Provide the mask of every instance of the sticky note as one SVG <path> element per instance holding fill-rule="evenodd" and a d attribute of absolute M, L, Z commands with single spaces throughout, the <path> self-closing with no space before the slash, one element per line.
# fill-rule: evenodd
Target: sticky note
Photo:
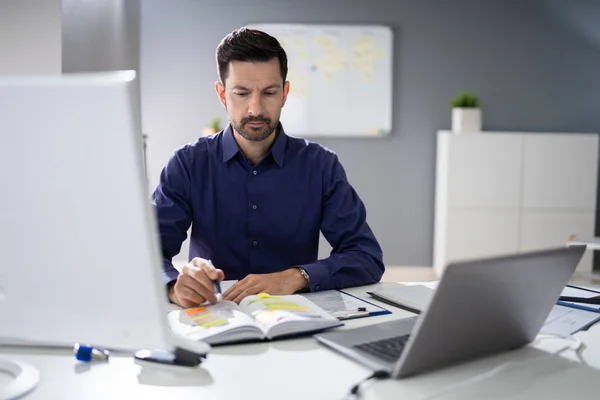
<path fill-rule="evenodd" d="M 257 293 L 257 297 L 261 299 L 282 299 L 282 297 L 278 296 L 272 296 L 267 293 L 263 292 L 262 292 L 258 294 Z"/>
<path fill-rule="evenodd" d="M 209 328 L 214 326 L 218 326 L 228 324 L 228 320 L 224 319 L 219 316 L 212 313 L 205 307 L 195 307 L 197 308 L 186 309 L 185 311 L 186 315 L 190 318 L 194 325 L 199 328 Z"/>
<path fill-rule="evenodd" d="M 210 321 L 203 324 L 201 326 L 205 328 L 209 328 L 211 327 L 224 325 L 228 323 L 228 321 L 224 319 L 218 319 L 216 320 Z"/>
<path fill-rule="evenodd" d="M 266 301 L 262 304 L 270 310 L 277 310 L 300 311 L 306 311 L 309 309 L 296 303 L 288 302 L 268 302 Z"/>

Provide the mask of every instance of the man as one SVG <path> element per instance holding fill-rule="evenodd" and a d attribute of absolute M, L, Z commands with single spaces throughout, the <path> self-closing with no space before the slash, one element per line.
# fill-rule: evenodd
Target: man
<path fill-rule="evenodd" d="M 238 302 L 246 296 L 263 292 L 274 294 L 290 294 L 305 290 L 315 291 L 355 286 L 379 281 L 384 271 L 381 249 L 366 221 L 365 206 L 347 180 L 344 170 L 333 152 L 317 144 L 286 135 L 278 120 L 291 86 L 287 80 L 287 56 L 277 40 L 263 32 L 242 28 L 226 36 L 218 46 L 216 55 L 220 80 L 215 85 L 216 92 L 227 112 L 230 123 L 224 131 L 209 137 L 204 137 L 176 151 L 163 170 L 153 200 L 157 212 L 164 259 L 164 275 L 170 300 L 184 307 L 195 306 L 207 300 L 216 303 L 212 280 L 232 279 L 240 280 L 223 294 L 223 298 Z M 170 261 L 179 251 L 191 223 L 190 260 L 179 274 Z M 330 257 L 317 261 L 319 230 L 334 248 Z"/>

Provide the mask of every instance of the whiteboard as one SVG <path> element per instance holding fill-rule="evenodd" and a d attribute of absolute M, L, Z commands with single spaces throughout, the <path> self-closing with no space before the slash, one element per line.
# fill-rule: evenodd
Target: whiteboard
<path fill-rule="evenodd" d="M 354 137 L 358 136 L 383 137 L 391 133 L 392 109 L 392 33 L 390 27 L 378 26 L 362 26 L 293 24 L 252 24 L 248 28 L 261 30 L 277 38 L 286 52 L 288 59 L 288 80 L 291 86 L 286 104 L 282 110 L 281 121 L 287 134 L 303 136 Z"/>

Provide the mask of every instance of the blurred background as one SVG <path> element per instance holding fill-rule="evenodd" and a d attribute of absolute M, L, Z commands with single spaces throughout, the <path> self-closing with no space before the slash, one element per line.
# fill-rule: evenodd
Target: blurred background
<path fill-rule="evenodd" d="M 143 132 L 146 136 L 147 172 L 150 190 L 156 186 L 160 171 L 174 150 L 202 135 L 216 117 L 226 124 L 226 115 L 214 92 L 216 74 L 215 49 L 221 39 L 231 31 L 248 24 L 315 24 L 389 27 L 392 33 L 391 51 L 384 56 L 392 69 L 389 81 L 391 129 L 386 135 L 374 137 L 338 137 L 322 132 L 310 138 L 337 152 L 351 182 L 367 206 L 369 222 L 384 251 L 384 261 L 389 266 L 416 267 L 441 273 L 445 263 L 453 260 L 564 244 L 570 236 L 591 237 L 598 232 L 597 203 L 598 133 L 600 127 L 600 2 L 589 0 L 319 0 L 0 0 L 0 74 L 52 74 L 129 69 L 138 70 Z M 477 95 L 480 123 L 470 132 L 460 132 L 461 116 L 454 115 L 451 100 L 464 90 Z M 589 254 L 579 267 L 582 272 L 600 271 L 600 263 Z M 319 255 L 327 256 L 330 248 L 323 239 Z M 352 101 L 359 105 L 370 100 L 357 95 Z M 184 245 L 178 261 L 185 261 L 188 248 Z"/>

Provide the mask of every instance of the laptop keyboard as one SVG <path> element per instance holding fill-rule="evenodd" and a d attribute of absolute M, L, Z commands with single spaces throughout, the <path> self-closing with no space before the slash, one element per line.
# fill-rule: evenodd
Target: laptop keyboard
<path fill-rule="evenodd" d="M 370 342 L 363 343 L 355 345 L 353 347 L 362 351 L 370 354 L 389 362 L 394 362 L 398 360 L 408 340 L 409 335 L 403 335 Z"/>

